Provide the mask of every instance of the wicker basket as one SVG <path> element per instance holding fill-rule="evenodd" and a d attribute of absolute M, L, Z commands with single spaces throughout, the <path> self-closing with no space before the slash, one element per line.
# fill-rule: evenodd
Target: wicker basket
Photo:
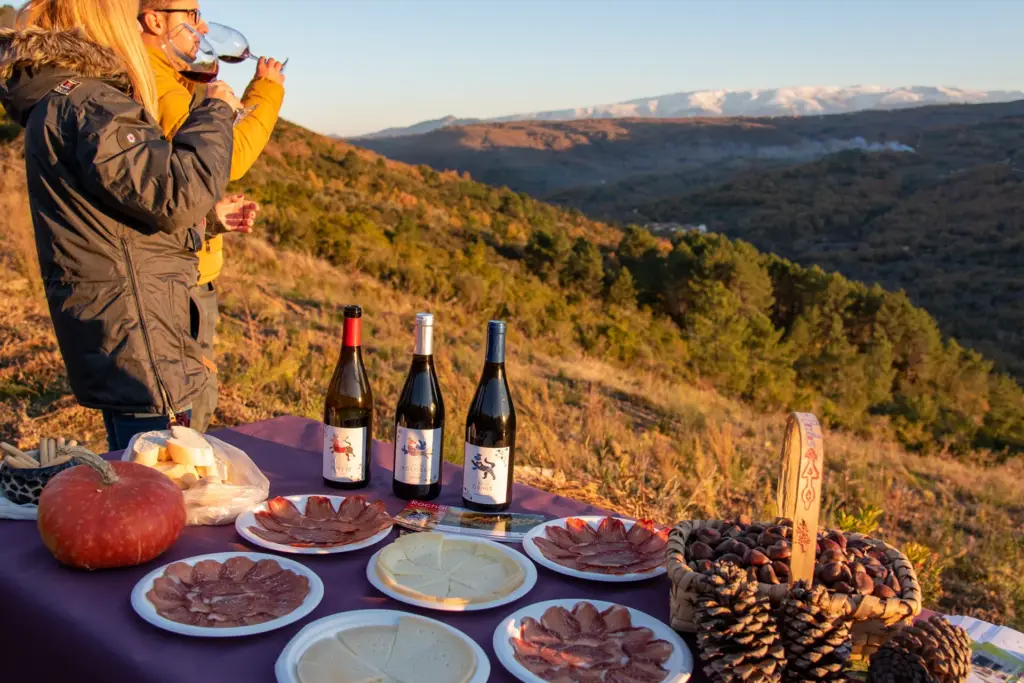
<path fill-rule="evenodd" d="M 883 551 L 892 564 L 901 588 L 899 596 L 891 599 L 883 599 L 872 596 L 831 593 L 834 609 L 847 611 L 853 620 L 852 636 L 855 657 L 867 657 L 879 648 L 895 624 L 910 624 L 921 611 L 921 592 L 915 569 L 904 554 L 879 540 L 850 532 L 847 538 L 863 541 L 874 548 Z M 670 602 L 671 626 L 678 631 L 695 632 L 695 599 L 697 594 L 707 590 L 706 577 L 689 566 L 684 558 L 684 548 L 690 535 L 703 528 L 717 529 L 732 523 L 719 520 L 695 520 L 681 522 L 670 532 L 667 554 L 667 569 L 671 584 Z M 769 598 L 774 606 L 778 608 L 788 591 L 788 584 L 775 585 L 758 583 L 758 593 Z"/>

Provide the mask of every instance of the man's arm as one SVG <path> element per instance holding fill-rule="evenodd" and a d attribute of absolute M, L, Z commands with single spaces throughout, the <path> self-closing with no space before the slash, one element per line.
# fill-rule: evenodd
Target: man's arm
<path fill-rule="evenodd" d="M 242 98 L 243 107 L 257 106 L 255 110 L 250 113 L 234 126 L 234 142 L 230 180 L 237 180 L 244 176 L 251 168 L 268 143 L 278 119 L 284 96 L 283 76 L 280 64 L 274 60 L 261 58 L 256 76 L 247 88 Z"/>

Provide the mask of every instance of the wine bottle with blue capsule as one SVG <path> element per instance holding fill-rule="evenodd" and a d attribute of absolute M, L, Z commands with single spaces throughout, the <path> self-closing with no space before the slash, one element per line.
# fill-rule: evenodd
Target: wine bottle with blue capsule
<path fill-rule="evenodd" d="M 500 321 L 490 321 L 488 327 L 485 364 L 467 416 L 464 453 L 463 506 L 472 510 L 484 512 L 502 511 L 509 508 L 514 477 L 514 463 L 516 432 L 516 413 L 506 377 L 505 360 L 506 323 Z"/>

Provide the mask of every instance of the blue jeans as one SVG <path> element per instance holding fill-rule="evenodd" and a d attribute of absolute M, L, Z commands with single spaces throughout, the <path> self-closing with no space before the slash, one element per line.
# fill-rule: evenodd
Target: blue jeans
<path fill-rule="evenodd" d="M 167 415 L 137 416 L 133 414 L 103 410 L 102 413 L 107 434 L 108 446 L 110 451 L 126 449 L 131 438 L 136 434 L 143 432 L 165 430 L 169 429 L 169 419 Z M 191 409 L 178 416 L 178 423 L 187 425 L 191 418 Z"/>

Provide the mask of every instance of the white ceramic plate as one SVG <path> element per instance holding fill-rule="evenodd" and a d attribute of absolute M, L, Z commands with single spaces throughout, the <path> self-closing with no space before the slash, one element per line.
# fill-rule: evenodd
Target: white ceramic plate
<path fill-rule="evenodd" d="M 149 573 L 135 585 L 131 595 L 131 603 L 137 614 L 149 623 L 165 630 L 185 635 L 216 638 L 250 635 L 274 630 L 298 621 L 314 610 L 323 598 L 324 588 L 322 581 L 313 571 L 295 561 L 263 553 L 237 552 L 222 552 L 177 560 L 193 566 L 198 562 L 209 559 L 223 562 L 232 557 L 243 556 L 255 561 L 267 559 L 277 562 L 281 567 L 307 577 L 309 581 L 309 591 L 305 599 L 297 608 L 287 615 L 259 624 L 238 627 L 220 628 L 187 625 L 167 619 L 158 614 L 155 607 L 145 595 L 151 589 L 156 578 L 162 575 L 169 563 Z"/>
<path fill-rule="evenodd" d="M 476 656 L 477 668 L 469 683 L 487 683 L 490 673 L 490 662 L 484 651 L 476 642 L 454 627 L 429 618 L 392 610 L 361 610 L 341 613 L 322 618 L 307 625 L 293 637 L 278 658 L 275 667 L 277 683 L 299 683 L 296 671 L 298 662 L 305 651 L 316 642 L 332 636 L 338 632 L 357 627 L 398 625 L 401 616 L 415 616 L 429 621 L 444 628 L 464 641 L 473 651 Z"/>
<path fill-rule="evenodd" d="M 386 595 L 404 603 L 428 609 L 443 611 L 477 611 L 489 609 L 513 602 L 523 597 L 533 588 L 537 581 L 537 570 L 527 557 L 503 544 L 487 540 L 461 536 L 451 536 L 459 539 L 488 545 L 498 549 L 506 554 L 520 565 L 524 572 L 524 579 L 520 587 L 506 596 L 487 602 L 464 605 L 449 605 L 415 598 L 397 591 L 384 583 L 377 575 L 376 567 L 381 551 L 376 552 L 367 563 L 366 575 L 372 585 Z"/>
<path fill-rule="evenodd" d="M 360 542 L 340 546 L 317 548 L 319 547 L 299 547 L 272 542 L 261 538 L 249 530 L 249 526 L 260 526 L 254 515 L 258 512 L 268 510 L 268 502 L 264 501 L 250 510 L 243 513 L 236 518 L 235 523 L 236 531 L 249 542 L 262 547 L 279 552 L 294 554 L 319 555 L 349 552 L 373 546 L 386 538 L 391 531 L 393 524 L 388 526 L 373 536 Z M 320 494 L 282 496 L 286 499 L 294 503 L 301 512 L 305 513 L 306 503 L 311 496 Z M 330 499 L 335 510 L 339 507 L 345 496 L 322 495 Z"/>
<path fill-rule="evenodd" d="M 526 552 L 535 562 L 556 572 L 573 577 L 602 582 L 611 582 L 611 583 L 640 581 L 665 574 L 667 571 L 664 565 L 647 572 L 623 574 L 619 575 L 580 571 L 559 564 L 547 558 L 533 540 L 536 536 L 545 536 L 545 529 L 549 526 L 557 526 L 565 529 L 568 518 L 560 518 L 535 527 L 529 531 L 523 540 L 523 547 Z M 573 516 L 572 518 L 582 520 L 596 527 L 605 516 Z M 623 518 L 617 518 L 623 523 L 627 531 L 637 522 Z"/>
<path fill-rule="evenodd" d="M 515 660 L 513 648 L 508 638 L 519 637 L 522 618 L 529 617 L 539 620 L 547 609 L 553 606 L 559 606 L 571 610 L 582 599 L 564 599 L 536 603 L 520 609 L 501 622 L 493 634 L 493 646 L 498 659 L 510 673 L 524 683 L 546 683 L 543 679 L 533 674 Z M 654 633 L 654 637 L 671 643 L 674 647 L 673 653 L 664 666 L 669 672 L 663 683 L 686 683 L 692 675 L 694 664 L 692 655 L 687 645 L 677 633 L 664 623 L 643 612 L 627 607 L 630 613 L 633 626 L 650 628 Z M 601 611 L 617 604 L 596 600 L 585 600 Z"/>

